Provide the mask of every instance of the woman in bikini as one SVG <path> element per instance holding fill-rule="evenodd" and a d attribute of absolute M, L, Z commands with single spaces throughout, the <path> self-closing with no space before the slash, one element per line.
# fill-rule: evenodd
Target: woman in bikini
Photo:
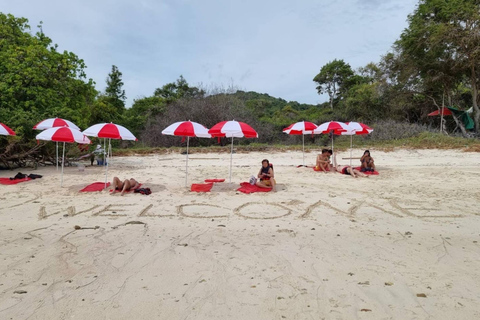
<path fill-rule="evenodd" d="M 368 171 L 373 172 L 375 171 L 375 166 L 374 161 L 370 154 L 369 150 L 366 150 L 360 160 L 361 162 L 361 171 L 364 172 Z"/>
<path fill-rule="evenodd" d="M 257 176 L 259 179 L 256 183 L 257 186 L 263 188 L 271 188 L 275 193 L 276 189 L 276 182 L 274 178 L 274 174 L 273 169 L 268 160 L 264 159 L 263 161 L 262 159 L 262 166 Z"/>
<path fill-rule="evenodd" d="M 114 177 L 113 180 L 113 185 L 116 191 L 121 191 L 121 196 L 123 196 L 126 191 L 133 190 L 139 187 L 140 185 L 136 180 L 132 178 L 124 180 L 123 183 L 118 177 Z"/>

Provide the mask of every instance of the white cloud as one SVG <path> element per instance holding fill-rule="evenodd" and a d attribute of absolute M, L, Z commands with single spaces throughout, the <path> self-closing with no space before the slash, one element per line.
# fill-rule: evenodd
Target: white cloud
<path fill-rule="evenodd" d="M 50 0 L 30 1 L 10 1 L 2 4 L 2 12 L 28 18 L 34 30 L 39 21 L 43 21 L 43 31 L 63 50 L 72 51 L 87 62 L 87 76 L 96 80 L 98 90 L 104 90 L 105 80 L 113 64 L 122 72 L 129 106 L 135 98 L 151 95 L 155 88 L 174 81 L 182 74 L 190 84 L 209 83 L 222 84 L 226 87 L 233 84 L 246 90 L 256 91 L 304 103 L 317 103 L 325 100 L 316 93 L 315 84 L 312 80 L 323 65 L 334 59 L 343 59 L 355 69 L 372 61 L 377 62 L 381 55 L 386 53 L 406 26 L 407 15 L 413 12 L 417 1 L 411 0 L 368 0 L 324 1 L 306 0 L 297 2 L 282 0 L 272 1 L 173 0 L 69 1 Z"/>

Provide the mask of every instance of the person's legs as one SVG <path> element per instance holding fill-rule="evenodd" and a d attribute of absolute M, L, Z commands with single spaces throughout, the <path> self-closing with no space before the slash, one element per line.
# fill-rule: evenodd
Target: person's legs
<path fill-rule="evenodd" d="M 268 181 L 270 181 L 273 193 L 274 192 L 276 192 L 276 182 L 274 178 L 272 178 Z"/>
<path fill-rule="evenodd" d="M 123 182 L 123 188 L 121 194 L 122 197 L 126 191 L 130 190 L 131 186 L 130 179 L 129 181 L 128 179 Z"/>
<path fill-rule="evenodd" d="M 122 190 L 121 189 L 123 188 L 123 184 L 118 177 L 114 177 L 113 180 L 112 187 L 113 185 L 114 189 Z"/>
<path fill-rule="evenodd" d="M 272 187 L 269 182 L 271 180 L 267 180 L 261 181 L 263 180 L 258 180 L 256 184 L 256 186 L 263 188 L 272 188 Z"/>
<path fill-rule="evenodd" d="M 351 169 L 354 174 L 361 177 L 365 177 L 367 178 L 370 177 L 366 174 L 355 169 Z"/>

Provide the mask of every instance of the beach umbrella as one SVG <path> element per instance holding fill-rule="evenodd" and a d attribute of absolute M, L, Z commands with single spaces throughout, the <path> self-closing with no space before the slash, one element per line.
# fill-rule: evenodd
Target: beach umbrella
<path fill-rule="evenodd" d="M 80 128 L 77 126 L 72 122 L 71 121 L 59 118 L 50 118 L 42 121 L 36 124 L 33 128 L 35 130 L 43 130 L 55 127 L 69 127 L 80 131 Z M 59 159 L 58 150 L 58 141 L 56 144 L 56 159 L 57 157 L 56 165 L 57 171 L 58 169 L 58 157 Z"/>
<path fill-rule="evenodd" d="M 52 141 L 59 142 L 63 142 L 62 170 L 61 171 L 61 186 L 63 186 L 63 173 L 64 169 L 65 147 L 65 143 L 72 143 L 89 144 L 91 143 L 90 139 L 80 132 L 79 130 L 68 127 L 52 127 L 54 128 L 47 129 L 36 136 L 37 141 L 38 140 Z"/>
<path fill-rule="evenodd" d="M 258 138 L 258 134 L 252 127 L 245 123 L 232 120 L 234 121 L 224 121 L 216 124 L 207 132 L 214 137 L 224 137 L 231 138 L 231 146 L 230 169 L 230 177 L 229 182 L 231 182 L 232 168 L 233 144 L 233 138 L 235 137 L 239 138 L 243 137 L 248 138 Z"/>
<path fill-rule="evenodd" d="M 99 123 L 101 124 L 96 124 L 84 130 L 83 133 L 87 136 L 91 136 L 100 138 L 104 138 L 104 158 L 106 162 L 105 177 L 105 188 L 107 187 L 108 171 L 109 161 L 106 160 L 111 153 L 111 145 L 110 143 L 111 139 L 128 140 L 137 141 L 137 138 L 126 128 L 120 125 L 112 123 Z M 109 146 L 107 152 L 106 143 L 106 139 L 109 139 Z"/>
<path fill-rule="evenodd" d="M 208 132 L 207 128 L 200 124 L 189 120 L 190 121 L 183 121 L 174 123 L 163 130 L 161 134 L 168 135 L 187 137 L 187 142 L 186 165 L 186 169 L 185 186 L 187 186 L 188 168 L 188 159 L 189 137 L 196 137 L 209 138 L 212 136 Z"/>
<path fill-rule="evenodd" d="M 6 125 L 2 123 L 0 123 L 0 135 L 16 135 L 16 133 L 10 128 Z"/>
<path fill-rule="evenodd" d="M 313 134 L 313 130 L 315 130 L 318 126 L 315 124 L 311 122 L 302 121 L 290 125 L 290 126 L 284 129 L 283 130 L 284 133 L 291 135 L 302 135 L 302 139 L 303 161 L 303 166 L 305 166 L 304 155 L 304 135 L 309 134 Z"/>
<path fill-rule="evenodd" d="M 373 129 L 362 123 L 356 122 L 348 122 L 346 123 L 349 129 L 347 131 L 340 133 L 343 135 L 350 135 L 351 137 L 350 158 L 350 167 L 352 164 L 352 157 L 353 139 L 353 135 L 364 135 L 369 134 L 374 131 L 373 130 Z"/>
<path fill-rule="evenodd" d="M 323 123 L 316 128 L 313 132 L 315 134 L 327 134 L 331 133 L 332 135 L 331 139 L 332 143 L 332 152 L 333 150 L 333 135 L 341 135 L 343 131 L 344 132 L 348 131 L 349 127 L 345 123 L 336 121 L 332 121 L 324 123 Z"/>

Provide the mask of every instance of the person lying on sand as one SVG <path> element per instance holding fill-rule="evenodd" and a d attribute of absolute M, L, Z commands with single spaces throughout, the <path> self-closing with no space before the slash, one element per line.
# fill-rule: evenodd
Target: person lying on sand
<path fill-rule="evenodd" d="M 133 190 L 139 187 L 140 185 L 136 180 L 132 178 L 124 180 L 123 183 L 118 177 L 114 177 L 112 184 L 116 191 L 121 191 L 121 196 L 123 196 L 126 191 Z"/>
<path fill-rule="evenodd" d="M 330 156 L 332 155 L 332 151 L 327 149 L 322 149 L 322 153 L 317 155 L 316 164 L 316 170 L 320 170 L 326 173 L 328 172 L 326 171 L 330 171 L 331 167 L 330 160 Z"/>
<path fill-rule="evenodd" d="M 375 166 L 374 161 L 370 154 L 370 151 L 366 149 L 363 155 L 360 160 L 361 164 L 361 172 L 365 172 L 367 171 L 374 172 L 375 170 Z"/>
<path fill-rule="evenodd" d="M 333 172 L 336 172 L 347 175 L 351 175 L 352 177 L 356 178 L 359 176 L 368 178 L 368 175 L 367 175 L 360 171 L 349 166 L 342 165 L 338 165 L 336 159 L 336 152 L 334 153 L 333 164 Z"/>
<path fill-rule="evenodd" d="M 257 176 L 259 179 L 256 183 L 257 186 L 263 188 L 271 188 L 275 193 L 276 189 L 276 182 L 274 178 L 274 174 L 272 165 L 271 165 L 267 159 L 263 159 L 265 160 L 262 160 L 262 166 Z"/>

